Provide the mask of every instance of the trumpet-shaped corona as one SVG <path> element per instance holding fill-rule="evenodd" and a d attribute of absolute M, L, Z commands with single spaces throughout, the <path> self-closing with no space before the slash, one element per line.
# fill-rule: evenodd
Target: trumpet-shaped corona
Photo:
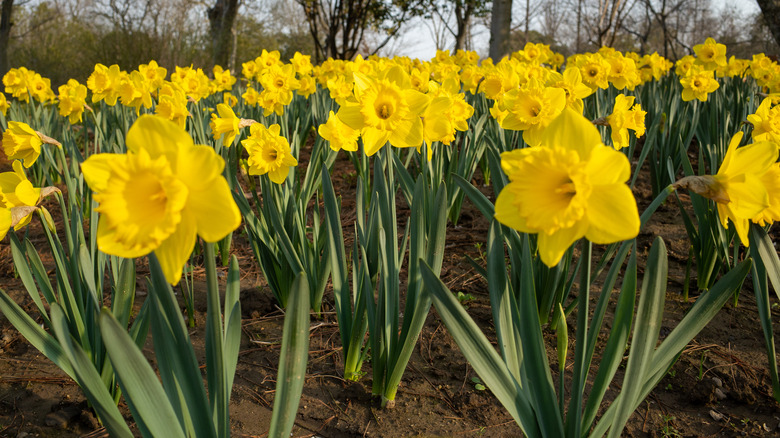
<path fill-rule="evenodd" d="M 633 238 L 638 234 L 640 222 L 635 199 L 626 182 L 630 175 L 630 165 L 625 155 L 603 145 L 597 129 L 581 115 L 570 109 L 566 109 L 549 126 L 542 135 L 539 147 L 532 147 L 502 153 L 502 168 L 511 181 L 499 194 L 496 201 L 495 218 L 500 222 L 521 232 L 538 233 L 538 248 L 541 259 L 548 266 L 555 266 L 569 246 L 582 237 L 600 245 Z"/>
<path fill-rule="evenodd" d="M 225 162 L 211 148 L 194 144 L 189 135 L 175 124 L 160 117 L 147 115 L 140 117 L 127 133 L 128 154 L 95 154 L 82 163 L 82 171 L 86 181 L 94 193 L 93 198 L 100 205 L 95 209 L 100 213 L 97 241 L 99 249 L 108 254 L 129 258 L 139 257 L 154 251 L 169 283 L 176 285 L 181 278 L 182 268 L 192 252 L 198 234 L 207 242 L 215 242 L 237 228 L 240 223 L 240 215 L 222 173 Z"/>

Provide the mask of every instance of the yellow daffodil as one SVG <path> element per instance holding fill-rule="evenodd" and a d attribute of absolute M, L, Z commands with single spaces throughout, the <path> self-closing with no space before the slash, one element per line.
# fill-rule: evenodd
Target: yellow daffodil
<path fill-rule="evenodd" d="M 139 72 L 142 74 L 148 84 L 148 88 L 152 90 L 156 90 L 162 87 L 163 84 L 167 75 L 167 69 L 158 65 L 156 61 L 152 60 L 147 64 L 143 64 L 138 67 Z"/>
<path fill-rule="evenodd" d="M 122 75 L 119 66 L 115 64 L 109 67 L 99 63 L 95 65 L 93 73 L 87 78 L 87 86 L 93 94 L 92 101 L 94 103 L 104 100 L 109 106 L 115 105 L 119 95 L 119 89 L 121 85 Z"/>
<path fill-rule="evenodd" d="M 181 88 L 176 84 L 165 81 L 159 92 L 159 101 L 155 108 L 155 114 L 160 116 L 173 122 L 183 130 L 186 125 L 186 119 L 189 115 L 186 96 Z"/>
<path fill-rule="evenodd" d="M 30 92 L 35 99 L 40 102 L 47 102 L 55 99 L 55 96 L 51 87 L 51 82 L 49 78 L 45 78 L 35 72 L 28 80 L 28 87 Z"/>
<path fill-rule="evenodd" d="M 288 176 L 289 168 L 297 165 L 297 160 L 292 154 L 289 144 L 286 138 L 280 135 L 280 126 L 275 124 L 268 128 L 258 122 L 250 126 L 250 136 L 241 142 L 249 154 L 248 162 L 250 175 L 267 175 L 275 184 L 282 184 Z"/>
<path fill-rule="evenodd" d="M 273 64 L 266 68 L 262 74 L 259 80 L 264 90 L 260 93 L 260 103 L 264 110 L 264 116 L 269 116 L 272 112 L 280 116 L 283 114 L 285 106 L 291 103 L 293 96 L 293 91 L 300 88 L 300 83 L 295 77 L 295 70 L 291 64 L 280 66 Z"/>
<path fill-rule="evenodd" d="M 224 104 L 217 104 L 217 110 L 218 114 L 212 113 L 211 116 L 210 126 L 214 140 L 218 140 L 222 136 L 224 146 L 229 147 L 233 144 L 235 137 L 239 134 L 240 130 L 239 125 L 240 119 L 228 105 Z"/>
<path fill-rule="evenodd" d="M 71 125 L 82 121 L 82 117 L 86 103 L 87 89 L 85 85 L 81 84 L 74 79 L 70 79 L 67 84 L 63 85 L 58 88 L 59 94 L 59 102 L 58 104 L 59 114 L 64 117 L 68 117 Z"/>
<path fill-rule="evenodd" d="M 541 135 L 547 126 L 562 112 L 566 105 L 566 94 L 563 89 L 544 86 L 534 80 L 530 80 L 525 86 L 508 92 L 504 95 L 500 103 L 501 109 L 509 112 L 500 124 L 502 128 L 512 130 L 522 130 L 524 142 L 532 146 L 538 145 L 541 140 Z"/>
<path fill-rule="evenodd" d="M 780 163 L 775 163 L 770 166 L 768 171 L 762 176 L 761 181 L 767 191 L 768 197 L 769 205 L 756 216 L 750 219 L 761 226 L 764 226 L 780 220 Z"/>
<path fill-rule="evenodd" d="M 634 131 L 637 138 L 641 137 L 645 131 L 645 126 L 644 119 L 646 112 L 642 110 L 639 104 L 634 105 L 635 97 L 619 94 L 616 98 L 612 114 L 607 117 L 607 121 L 611 129 L 611 138 L 613 147 L 618 150 L 629 145 L 629 129 Z"/>
<path fill-rule="evenodd" d="M 237 79 L 231 75 L 230 70 L 226 70 L 218 65 L 214 65 L 213 70 L 214 79 L 212 82 L 213 88 L 213 92 L 222 91 L 227 91 L 231 90 Z"/>
<path fill-rule="evenodd" d="M 553 71 L 548 78 L 546 85 L 550 87 L 559 88 L 563 89 L 566 94 L 566 106 L 581 114 L 583 113 L 584 109 L 583 99 L 594 93 L 594 90 L 582 82 L 581 74 L 579 69 L 575 67 L 567 67 L 563 74 Z"/>
<path fill-rule="evenodd" d="M 8 110 L 10 107 L 10 105 L 7 100 L 4 93 L 0 93 L 0 113 L 4 116 L 6 115 Z"/>
<path fill-rule="evenodd" d="M 719 44 L 712 38 L 707 38 L 703 44 L 694 45 L 693 50 L 696 55 L 696 59 L 695 63 L 708 70 L 714 70 L 718 67 L 726 66 L 728 62 L 726 56 L 727 47 L 723 44 Z"/>
<path fill-rule="evenodd" d="M 19 68 L 11 68 L 3 77 L 2 81 L 5 88 L 5 92 L 10 94 L 15 98 L 24 102 L 29 102 L 28 81 L 31 72 L 23 66 Z"/>
<path fill-rule="evenodd" d="M 637 206 L 631 190 L 626 183 L 630 175 L 630 164 L 625 155 L 603 145 L 598 130 L 581 115 L 570 109 L 564 109 L 562 114 L 552 122 L 542 135 L 539 147 L 525 148 L 503 153 L 501 165 L 511 182 L 500 192 L 496 201 L 495 216 L 498 221 L 521 232 L 538 234 L 538 248 L 541 259 L 548 266 L 555 266 L 569 247 L 582 236 L 597 244 L 606 244 L 633 238 L 638 234 L 640 224 Z"/>
<path fill-rule="evenodd" d="M 125 106 L 135 108 L 137 116 L 140 112 L 141 105 L 145 108 L 151 108 L 152 104 L 152 100 L 150 84 L 139 71 L 134 71 L 123 77 L 119 90 L 120 102 Z"/>
<path fill-rule="evenodd" d="M 34 206 L 38 203 L 41 193 L 41 188 L 35 188 L 29 180 L 28 180 L 20 161 L 17 160 L 13 162 L 13 171 L 0 173 L 0 198 L 1 206 L 7 208 L 27 206 Z M 28 224 L 31 219 L 32 211 L 25 218 L 18 223 L 15 229 L 19 229 Z"/>
<path fill-rule="evenodd" d="M 412 89 L 409 75 L 397 66 L 390 69 L 378 79 L 373 79 L 360 73 L 354 73 L 355 83 L 354 91 L 356 102 L 346 102 L 340 109 L 337 115 L 344 123 L 354 129 L 360 130 L 366 155 L 373 155 L 387 142 L 396 147 L 417 147 L 423 142 L 423 125 L 420 116 L 426 109 L 430 102 L 430 97 Z"/>
<path fill-rule="evenodd" d="M 769 140 L 780 143 L 780 106 L 772 106 L 772 98 L 765 98 L 758 107 L 755 113 L 747 116 L 747 120 L 753 125 L 752 137 L 754 141 L 764 141 Z"/>
<path fill-rule="evenodd" d="M 580 70 L 582 81 L 595 91 L 597 88 L 606 89 L 609 85 L 608 79 L 610 72 L 610 65 L 600 54 L 589 54 L 585 55 L 581 55 L 576 58 L 576 65 Z"/>
<path fill-rule="evenodd" d="M 260 94 L 251 86 L 248 86 L 246 91 L 242 94 L 242 98 L 245 104 L 254 106 L 258 104 L 260 98 Z"/>
<path fill-rule="evenodd" d="M 305 76 L 309 76 L 313 70 L 313 66 L 311 62 L 311 55 L 304 55 L 296 51 L 293 57 L 290 61 L 294 68 L 296 73 L 299 77 Z"/>
<path fill-rule="evenodd" d="M 695 98 L 705 103 L 708 98 L 708 94 L 713 92 L 719 88 L 719 84 L 714 77 L 714 72 L 693 66 L 688 71 L 684 76 L 679 79 L 683 87 L 682 96 L 683 101 L 689 101 Z"/>
<path fill-rule="evenodd" d="M 342 149 L 349 151 L 357 151 L 358 147 L 358 140 L 361 132 L 352 128 L 343 123 L 339 118 L 335 116 L 334 112 L 330 111 L 327 123 L 319 125 L 318 130 L 318 134 L 323 138 L 329 142 L 331 149 L 338 151 Z"/>
<path fill-rule="evenodd" d="M 317 84 L 316 80 L 312 76 L 308 75 L 304 75 L 299 77 L 299 89 L 295 91 L 298 95 L 304 98 L 308 98 L 312 94 L 316 92 L 317 88 L 316 89 Z"/>
<path fill-rule="evenodd" d="M 728 228 L 728 221 L 731 220 L 742 243 L 747 246 L 749 224 L 752 219 L 761 220 L 771 219 L 774 215 L 772 207 L 776 209 L 779 205 L 770 203 L 769 187 L 774 188 L 780 185 L 776 178 L 780 176 L 775 168 L 778 155 L 778 143 L 764 141 L 755 143 L 738 148 L 744 133 L 738 132 L 730 141 L 725 157 L 716 175 L 690 176 L 677 181 L 675 185 L 687 189 L 716 202 L 719 218 L 724 228 Z M 761 215 L 766 211 L 766 216 Z"/>
<path fill-rule="evenodd" d="M 10 208 L 0 207 L 0 240 L 4 239 L 5 236 L 10 229 L 12 225 L 13 220 L 11 210 Z"/>
<path fill-rule="evenodd" d="M 108 254 L 129 258 L 139 257 L 154 251 L 159 261 L 167 281 L 175 285 L 181 278 L 182 268 L 192 252 L 198 234 L 207 242 L 217 242 L 239 226 L 241 218 L 223 174 L 224 162 L 210 147 L 193 144 L 191 137 L 174 123 L 157 116 L 143 115 L 133 124 L 126 136 L 127 154 L 95 154 L 82 163 L 82 172 L 87 183 L 94 193 L 93 198 L 99 205 L 95 210 L 100 213 L 97 241 L 99 249 Z"/>
<path fill-rule="evenodd" d="M 24 167 L 30 168 L 38 158 L 41 152 L 41 145 L 44 143 L 55 145 L 61 148 L 62 146 L 59 142 L 34 130 L 27 123 L 13 121 L 9 121 L 7 130 L 3 133 L 2 144 L 6 156 L 11 160 L 24 160 Z"/>

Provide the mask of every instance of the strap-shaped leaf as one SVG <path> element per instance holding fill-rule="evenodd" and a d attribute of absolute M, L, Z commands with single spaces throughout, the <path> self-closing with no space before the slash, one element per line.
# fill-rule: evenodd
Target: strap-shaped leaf
<path fill-rule="evenodd" d="M 124 329 L 106 308 L 101 311 L 100 326 L 108 353 L 116 371 L 120 385 L 125 395 L 125 399 L 142 434 L 146 436 L 184 438 L 185 435 L 178 422 L 171 420 L 177 417 L 156 375 L 141 352 Z"/>
<path fill-rule="evenodd" d="M 283 329 L 283 335 L 276 390 L 269 434 L 269 438 L 288 438 L 293 427 L 302 392 L 308 358 L 309 338 L 309 299 L 310 295 L 309 286 L 304 273 L 299 273 L 294 280 L 286 312 Z"/>
<path fill-rule="evenodd" d="M 101 422 L 113 437 L 129 437 L 133 436 L 124 419 L 117 408 L 114 400 L 91 361 L 80 347 L 72 342 L 64 313 L 58 304 L 52 302 L 51 309 L 52 327 L 59 341 L 65 355 L 73 367 L 77 382 L 92 406 L 96 411 Z"/>
<path fill-rule="evenodd" d="M 526 395 L 501 358 L 470 316 L 466 312 L 451 292 L 432 271 L 423 260 L 420 260 L 420 269 L 426 293 L 430 293 L 433 303 L 449 332 L 453 336 L 461 351 L 485 384 L 494 394 L 515 420 L 526 435 L 536 437 L 541 435 L 537 418 Z"/>

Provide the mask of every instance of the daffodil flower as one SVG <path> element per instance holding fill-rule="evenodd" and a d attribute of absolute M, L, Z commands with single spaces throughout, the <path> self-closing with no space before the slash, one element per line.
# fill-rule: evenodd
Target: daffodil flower
<path fill-rule="evenodd" d="M 127 258 L 139 257 L 154 251 L 169 283 L 176 285 L 181 278 L 182 268 L 192 252 L 198 234 L 207 242 L 217 242 L 239 226 L 241 217 L 222 172 L 224 168 L 224 160 L 209 147 L 193 144 L 191 137 L 174 123 L 157 116 L 145 115 L 139 118 L 128 132 L 126 139 L 128 154 L 95 154 L 82 163 L 82 171 L 87 183 L 94 193 L 93 198 L 99 205 L 95 210 L 100 213 L 97 241 L 99 249 L 105 253 Z"/>
<path fill-rule="evenodd" d="M 28 168 L 32 166 L 38 158 L 41 152 L 41 145 L 44 143 L 56 145 L 61 148 L 62 146 L 59 142 L 34 130 L 27 123 L 13 121 L 9 121 L 7 130 L 3 133 L 2 140 L 2 145 L 8 158 L 12 160 L 23 160 L 24 166 Z"/>
<path fill-rule="evenodd" d="M 613 147 L 618 150 L 629 145 L 629 135 L 628 130 L 634 130 L 637 138 L 641 137 L 645 131 L 645 125 L 644 120 L 646 112 L 642 110 L 639 104 L 634 105 L 635 97 L 619 94 L 616 98 L 612 114 L 607 117 L 607 121 L 611 129 L 611 138 Z"/>
<path fill-rule="evenodd" d="M 775 168 L 778 155 L 778 147 L 776 143 L 764 141 L 750 144 L 743 147 L 738 147 L 743 136 L 743 132 L 738 132 L 730 141 L 725 157 L 716 175 L 692 176 L 686 177 L 676 182 L 675 186 L 687 189 L 716 202 L 719 218 L 724 228 L 728 228 L 728 221 L 731 220 L 742 243 L 747 246 L 749 225 L 750 221 L 772 220 L 777 207 L 778 197 L 773 193 L 774 206 L 770 199 L 768 187 L 774 189 L 780 186 L 780 172 Z"/>
<path fill-rule="evenodd" d="M 283 184 L 289 172 L 289 168 L 298 164 L 296 158 L 292 155 L 289 143 L 286 138 L 280 135 L 280 125 L 275 124 L 268 128 L 258 122 L 250 126 L 250 136 L 241 142 L 249 154 L 248 162 L 250 175 L 267 175 L 275 184 Z"/>
<path fill-rule="evenodd" d="M 336 116 L 353 129 L 360 130 L 366 155 L 373 155 L 389 141 L 393 147 L 417 147 L 423 142 L 423 125 L 420 117 L 430 103 L 430 97 L 412 89 L 409 76 L 399 67 L 395 66 L 379 79 L 373 79 L 361 73 L 354 73 L 355 84 L 354 91 L 356 102 L 346 102 L 340 109 Z"/>
<path fill-rule="evenodd" d="M 538 233 L 538 247 L 541 260 L 548 266 L 555 266 L 573 243 L 583 237 L 597 244 L 606 244 L 633 238 L 638 234 L 640 223 L 636 201 L 626 182 L 630 175 L 630 164 L 625 155 L 603 145 L 598 130 L 580 114 L 567 108 L 548 127 L 541 136 L 540 146 L 521 149 L 503 153 L 501 166 L 511 181 L 498 195 L 495 208 L 495 218 L 505 225 L 525 233 Z"/>
<path fill-rule="evenodd" d="M 343 149 L 349 151 L 357 151 L 358 147 L 358 140 L 361 133 L 357 130 L 353 129 L 342 122 L 335 115 L 333 111 L 330 111 L 328 119 L 326 123 L 319 125 L 318 130 L 318 134 L 323 138 L 328 141 L 332 150 L 337 151 Z"/>

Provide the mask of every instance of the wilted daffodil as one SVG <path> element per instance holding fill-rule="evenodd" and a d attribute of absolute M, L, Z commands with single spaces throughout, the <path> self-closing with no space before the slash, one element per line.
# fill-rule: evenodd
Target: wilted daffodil
<path fill-rule="evenodd" d="M 97 241 L 99 249 L 105 253 L 127 258 L 139 257 L 154 251 L 169 283 L 176 285 L 181 278 L 182 268 L 192 252 L 198 234 L 207 242 L 217 242 L 239 226 L 241 218 L 223 174 L 224 160 L 209 147 L 194 144 L 190 136 L 175 124 L 158 116 L 143 115 L 133 124 L 126 136 L 127 154 L 95 154 L 82 163 L 82 171 L 86 181 L 94 193 L 93 198 L 99 205 L 95 210 L 100 213 Z"/>
<path fill-rule="evenodd" d="M 676 182 L 675 186 L 687 189 L 716 202 L 719 217 L 724 228 L 728 228 L 728 220 L 731 220 L 742 243 L 747 246 L 749 244 L 748 237 L 749 224 L 751 220 L 765 220 L 771 217 L 771 212 L 765 209 L 772 207 L 767 187 L 776 187 L 780 184 L 772 178 L 780 177 L 775 168 L 778 155 L 778 143 L 764 141 L 750 144 L 743 147 L 738 147 L 743 136 L 743 132 L 738 132 L 730 141 L 726 155 L 716 175 L 692 176 L 686 177 Z M 769 216 L 761 216 L 765 212 Z"/>
<path fill-rule="evenodd" d="M 282 184 L 287 177 L 290 167 L 297 166 L 297 160 L 292 154 L 289 144 L 286 138 L 280 135 L 280 125 L 275 124 L 268 128 L 258 122 L 250 126 L 250 136 L 241 142 L 249 154 L 248 162 L 250 175 L 260 175 L 267 174 L 273 183 Z"/>
<path fill-rule="evenodd" d="M 630 175 L 630 164 L 625 155 L 603 144 L 598 130 L 585 118 L 573 110 L 566 108 L 541 135 L 539 147 L 525 148 L 503 153 L 501 165 L 511 182 L 497 195 L 494 218 L 505 225 L 525 233 L 538 233 L 538 248 L 541 259 L 548 266 L 555 266 L 569 247 L 583 236 L 596 244 L 606 244 L 633 238 L 638 234 L 640 223 L 636 201 L 626 182 Z"/>
<path fill-rule="evenodd" d="M 44 143 L 55 145 L 61 148 L 62 146 L 59 142 L 41 133 L 34 130 L 26 123 L 13 121 L 8 121 L 8 129 L 2 134 L 2 144 L 5 153 L 9 160 L 24 160 L 24 167 L 30 168 L 39 156 L 41 152 L 41 145 Z"/>

